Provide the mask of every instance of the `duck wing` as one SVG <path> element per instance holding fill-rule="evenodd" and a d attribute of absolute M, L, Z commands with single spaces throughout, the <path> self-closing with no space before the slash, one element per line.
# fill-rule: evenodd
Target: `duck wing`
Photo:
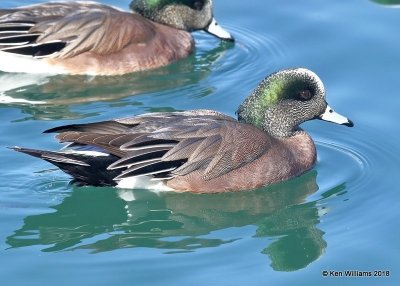
<path fill-rule="evenodd" d="M 54 2 L 23 7 L 7 10 L 0 10 L 0 51 L 39 58 L 54 56 L 61 58 L 68 58 L 86 52 L 92 52 L 98 54 L 108 54 L 119 51 L 131 43 L 144 43 L 155 34 L 152 22 L 142 20 L 145 19 L 139 15 L 121 11 L 105 5 L 87 2 L 78 2 L 58 3 Z"/>
<path fill-rule="evenodd" d="M 88 146 L 98 148 L 110 154 L 116 158 L 107 168 L 111 172 L 120 172 L 114 179 L 115 181 L 138 176 L 151 176 L 155 179 L 168 179 L 178 176 L 183 176 L 201 169 L 203 179 L 208 180 L 218 177 L 251 162 L 266 153 L 270 147 L 273 139 L 264 132 L 251 125 L 241 123 L 224 114 L 208 110 L 193 110 L 193 111 L 159 113 L 144 114 L 134 117 L 86 124 L 61 126 L 45 131 L 60 133 L 56 136 L 60 142 L 69 142 L 71 148 L 78 146 Z M 84 159 L 74 157 L 73 160 L 84 161 Z M 96 156 L 100 160 L 105 156 Z"/>

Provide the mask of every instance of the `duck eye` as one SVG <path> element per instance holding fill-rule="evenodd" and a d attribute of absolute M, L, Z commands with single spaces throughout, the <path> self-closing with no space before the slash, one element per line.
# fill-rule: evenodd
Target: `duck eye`
<path fill-rule="evenodd" d="M 298 98 L 301 100 L 305 101 L 311 99 L 312 95 L 311 91 L 307 89 L 308 90 L 303 90 L 298 93 Z"/>
<path fill-rule="evenodd" d="M 202 10 L 202 9 L 204 5 L 204 1 L 194 1 L 193 5 L 193 9 L 198 10 Z"/>

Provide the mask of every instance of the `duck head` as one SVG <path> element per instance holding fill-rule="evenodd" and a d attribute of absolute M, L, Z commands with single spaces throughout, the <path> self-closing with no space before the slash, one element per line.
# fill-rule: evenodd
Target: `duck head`
<path fill-rule="evenodd" d="M 218 24 L 213 15 L 213 9 L 212 0 L 135 0 L 131 3 L 130 7 L 133 11 L 153 21 L 179 29 L 189 31 L 203 30 L 213 35 L 222 40 L 230 41 L 234 41 L 234 39 L 230 33 L 225 30 Z"/>
<path fill-rule="evenodd" d="M 352 121 L 345 117 L 335 112 L 328 104 L 326 100 L 326 94 L 324 86 L 319 77 L 313 72 L 304 68 L 297 68 L 284 70 L 274 73 L 265 78 L 239 108 L 237 112 L 239 121 L 251 124 L 267 132 L 275 137 L 285 137 L 292 136 L 296 131 L 300 130 L 299 125 L 306 121 L 314 119 L 320 119 L 351 127 L 353 126 Z"/>

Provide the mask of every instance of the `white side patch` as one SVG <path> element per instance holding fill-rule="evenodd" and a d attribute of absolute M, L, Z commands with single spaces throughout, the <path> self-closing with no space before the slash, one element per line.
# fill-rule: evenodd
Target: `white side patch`
<path fill-rule="evenodd" d="M 50 65 L 45 61 L 28 56 L 23 56 L 4 52 L 0 51 L 0 70 L 6 72 L 30 73 L 37 74 L 65 74 L 67 73 L 63 68 Z"/>
<path fill-rule="evenodd" d="M 151 181 L 152 177 L 148 176 L 140 176 L 138 177 L 133 177 L 125 178 L 120 181 L 119 181 L 117 186 L 118 188 L 127 189 L 145 189 L 150 190 L 154 192 L 160 192 L 173 191 L 173 189 L 169 187 L 162 181 Z"/>

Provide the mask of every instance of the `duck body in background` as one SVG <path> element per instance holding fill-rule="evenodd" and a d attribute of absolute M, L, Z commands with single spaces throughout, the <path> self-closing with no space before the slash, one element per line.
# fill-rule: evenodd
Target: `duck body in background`
<path fill-rule="evenodd" d="M 130 6 L 133 12 L 126 12 L 113 7 L 93 2 L 80 1 L 76 2 L 52 2 L 10 9 L 0 9 L 0 70 L 6 72 L 42 73 L 57 74 L 119 75 L 164 66 L 190 55 L 194 49 L 194 41 L 190 32 L 198 30 L 203 30 L 223 40 L 233 41 L 233 37 L 220 26 L 213 17 L 212 0 L 201 1 L 197 0 L 134 0 Z"/>

